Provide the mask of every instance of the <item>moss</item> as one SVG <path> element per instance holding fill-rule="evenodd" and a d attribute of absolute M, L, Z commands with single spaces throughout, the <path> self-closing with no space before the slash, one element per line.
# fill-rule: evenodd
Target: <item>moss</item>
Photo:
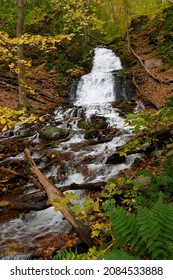
<path fill-rule="evenodd" d="M 78 127 L 82 129 L 88 130 L 92 130 L 103 129 L 107 128 L 108 125 L 106 121 L 102 120 L 93 120 L 89 122 L 81 120 L 81 121 L 78 122 Z"/>
<path fill-rule="evenodd" d="M 39 137 L 44 140 L 57 140 L 66 138 L 69 134 L 69 131 L 66 129 L 55 127 L 50 127 L 52 126 L 48 127 L 39 133 Z"/>

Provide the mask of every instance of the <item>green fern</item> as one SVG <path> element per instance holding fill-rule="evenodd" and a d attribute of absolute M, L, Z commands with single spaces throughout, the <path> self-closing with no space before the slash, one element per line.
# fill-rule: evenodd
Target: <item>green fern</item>
<path fill-rule="evenodd" d="M 164 162 L 163 163 L 163 167 L 164 173 L 172 178 L 173 178 L 173 161 L 172 157 L 168 156 Z"/>
<path fill-rule="evenodd" d="M 154 204 L 152 208 L 150 209 L 146 207 L 138 207 L 136 215 L 132 214 L 120 207 L 115 208 L 112 212 L 111 216 L 112 228 L 112 234 L 116 242 L 111 252 L 107 257 L 112 257 L 116 258 L 118 253 L 121 248 L 125 248 L 124 253 L 124 257 L 135 257 L 139 259 L 173 259 L 173 205 L 164 205 L 163 200 L 163 196 L 161 193 L 158 201 Z M 127 250 L 128 247 L 129 253 Z"/>
<path fill-rule="evenodd" d="M 78 251 L 77 250 L 73 251 L 69 248 L 59 252 L 57 253 L 59 254 L 55 255 L 53 259 L 56 260 L 84 260 L 85 258 L 84 259 L 85 254 L 78 254 Z"/>
<path fill-rule="evenodd" d="M 132 255 L 128 252 L 121 250 L 115 248 L 115 249 L 110 252 L 107 253 L 102 256 L 103 257 L 98 259 L 102 259 L 104 258 L 106 260 L 137 260 L 137 258 L 136 257 Z"/>

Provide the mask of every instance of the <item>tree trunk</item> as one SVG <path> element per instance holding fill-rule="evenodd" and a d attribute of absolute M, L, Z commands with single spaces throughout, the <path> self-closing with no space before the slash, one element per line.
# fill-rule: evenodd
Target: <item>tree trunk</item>
<path fill-rule="evenodd" d="M 89 40 L 88 31 L 88 25 L 87 23 L 84 27 L 84 46 L 86 46 L 87 45 Z M 91 0 L 86 0 L 86 7 L 88 11 L 87 10 L 87 15 L 90 7 Z"/>
<path fill-rule="evenodd" d="M 31 157 L 30 153 L 28 149 L 24 149 L 25 159 L 29 162 L 30 166 L 30 169 L 32 176 L 30 176 L 31 181 L 33 177 L 33 182 L 37 181 L 46 192 L 48 196 L 48 205 L 52 204 L 53 205 L 54 204 L 54 200 L 64 198 L 64 194 L 59 190 L 47 179 L 45 175 L 41 173 L 41 172 L 37 167 L 35 163 Z M 69 206 L 64 206 L 64 208 L 60 209 L 60 211 L 66 219 L 75 229 L 79 235 L 82 240 L 90 247 L 94 246 L 94 243 L 90 236 L 90 229 L 86 226 L 80 221 L 77 220 L 75 216 L 71 211 Z"/>
<path fill-rule="evenodd" d="M 112 23 L 116 24 L 116 11 L 114 6 L 111 0 L 109 2 L 109 3 L 111 15 L 111 19 Z"/>
<path fill-rule="evenodd" d="M 19 104 L 27 108 L 30 107 L 29 100 L 28 102 L 27 96 L 27 92 L 25 78 L 25 74 L 24 55 L 24 47 L 22 43 L 18 43 L 17 50 L 17 56 L 18 74 L 19 92 Z M 23 35 L 24 23 L 24 16 L 25 0 L 19 0 L 17 1 L 18 9 L 18 15 L 16 31 L 16 37 L 19 38 Z"/>
<path fill-rule="evenodd" d="M 127 44 L 128 50 L 130 53 L 130 41 L 129 26 L 129 5 L 128 0 L 124 0 L 124 5 L 125 21 L 125 25 L 127 40 Z"/>

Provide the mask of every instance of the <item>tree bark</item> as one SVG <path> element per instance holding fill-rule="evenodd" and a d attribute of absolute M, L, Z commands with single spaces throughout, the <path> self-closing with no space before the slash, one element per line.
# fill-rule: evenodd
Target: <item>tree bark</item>
<path fill-rule="evenodd" d="M 89 40 L 88 31 L 89 27 L 88 29 L 88 25 L 86 22 L 86 25 L 84 27 L 84 46 L 86 46 L 87 45 Z M 86 0 L 86 7 L 88 11 L 89 11 L 91 0 Z M 87 13 L 88 15 L 88 12 Z"/>
<path fill-rule="evenodd" d="M 51 205 L 46 202 L 46 201 L 34 203 L 29 203 L 21 201 L 10 199 L 12 200 L 4 200 L 0 201 L 0 208 L 4 208 L 6 209 L 8 208 L 12 210 L 22 211 L 27 210 L 39 211 L 42 210 L 49 208 Z"/>
<path fill-rule="evenodd" d="M 106 185 L 106 182 L 104 181 L 99 181 L 101 182 L 85 183 L 80 184 L 72 183 L 71 185 L 65 186 L 60 187 L 61 192 L 63 192 L 71 190 L 80 190 L 78 189 L 82 190 L 80 189 L 85 190 L 83 189 L 88 190 L 94 190 L 99 189 L 99 191 L 102 187 L 102 186 Z"/>
<path fill-rule="evenodd" d="M 48 196 L 48 206 L 49 204 L 53 205 L 54 204 L 54 200 L 64 198 L 64 194 L 59 190 L 47 179 L 45 175 L 41 173 L 41 172 L 37 167 L 35 163 L 32 158 L 28 149 L 25 149 L 24 152 L 25 155 L 25 159 L 29 162 L 30 166 L 30 170 L 32 174 L 34 177 L 34 183 L 36 179 L 46 192 Z M 63 207 L 60 211 L 66 219 L 75 229 L 79 235 L 82 240 L 90 247 L 94 246 L 94 241 L 91 239 L 90 234 L 90 229 L 86 226 L 80 221 L 77 220 L 75 216 L 71 211 L 69 206 Z M 32 177 L 29 178 L 32 180 Z"/>
<path fill-rule="evenodd" d="M 130 53 L 130 41 L 129 26 L 129 5 L 128 0 L 124 0 L 124 5 L 125 21 L 125 25 L 127 40 L 127 44 L 128 50 Z"/>
<path fill-rule="evenodd" d="M 17 56 L 18 74 L 19 92 L 19 104 L 27 108 L 30 107 L 29 101 L 28 101 L 27 97 L 27 93 L 25 77 L 25 73 L 24 56 L 24 46 L 23 44 L 19 42 L 17 48 Z M 18 10 L 18 15 L 16 31 L 16 37 L 20 39 L 23 34 L 24 26 L 24 18 L 25 4 L 25 0 L 17 0 Z"/>

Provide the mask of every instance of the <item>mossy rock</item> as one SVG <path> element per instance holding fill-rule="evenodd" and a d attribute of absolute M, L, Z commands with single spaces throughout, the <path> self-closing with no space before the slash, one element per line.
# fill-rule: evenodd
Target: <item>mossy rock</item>
<path fill-rule="evenodd" d="M 100 120 L 84 121 L 82 120 L 78 122 L 78 127 L 85 130 L 91 130 L 106 129 L 108 127 L 108 123 L 104 120 Z"/>
<path fill-rule="evenodd" d="M 44 140 L 57 140 L 66 138 L 69 134 L 69 131 L 68 130 L 63 128 L 53 127 L 50 126 L 43 130 L 39 133 L 39 137 Z"/>
<path fill-rule="evenodd" d="M 85 139 L 90 140 L 97 138 L 99 134 L 99 131 L 95 130 L 94 131 L 92 130 L 88 131 L 85 133 Z"/>

